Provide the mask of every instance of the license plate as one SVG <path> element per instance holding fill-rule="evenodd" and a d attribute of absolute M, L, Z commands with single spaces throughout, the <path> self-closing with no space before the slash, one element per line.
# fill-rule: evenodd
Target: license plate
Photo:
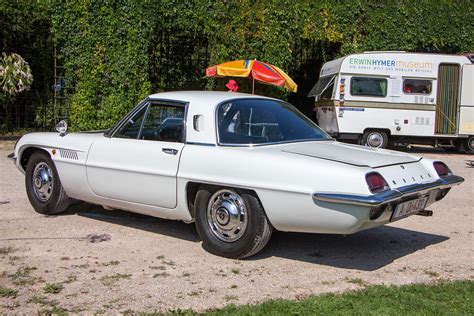
<path fill-rule="evenodd" d="M 392 215 L 391 221 L 392 221 L 417 213 L 425 208 L 428 200 L 427 196 L 401 203 L 396 206 L 395 210 Z"/>

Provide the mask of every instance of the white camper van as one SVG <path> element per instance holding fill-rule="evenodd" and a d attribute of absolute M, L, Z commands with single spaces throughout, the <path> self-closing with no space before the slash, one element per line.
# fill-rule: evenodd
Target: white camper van
<path fill-rule="evenodd" d="M 319 125 L 334 137 L 343 140 L 352 140 L 371 147 L 385 148 L 389 143 L 400 144 L 428 144 L 448 150 L 456 150 L 462 146 L 469 153 L 474 153 L 474 67 L 471 56 L 397 52 L 369 52 L 360 54 L 349 55 L 326 63 L 322 67 L 319 80 L 308 95 L 316 98 L 315 107 L 316 115 Z"/>

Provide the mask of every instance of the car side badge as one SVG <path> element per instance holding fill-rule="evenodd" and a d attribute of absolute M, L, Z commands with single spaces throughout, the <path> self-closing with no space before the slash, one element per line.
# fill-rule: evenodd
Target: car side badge
<path fill-rule="evenodd" d="M 55 128 L 58 133 L 59 131 L 60 136 L 63 137 L 66 135 L 67 129 L 68 128 L 67 123 L 65 120 L 62 120 L 56 124 Z"/>

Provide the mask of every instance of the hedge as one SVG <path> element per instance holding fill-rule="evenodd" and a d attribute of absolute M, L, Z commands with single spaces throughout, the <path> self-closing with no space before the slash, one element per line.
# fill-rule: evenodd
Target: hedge
<path fill-rule="evenodd" d="M 401 50 L 425 52 L 460 53 L 474 50 L 473 6 L 471 1 L 411 1 L 403 0 L 393 1 L 375 0 L 367 1 L 219 0 L 198 0 L 192 1 L 170 0 L 137 0 L 71 1 L 53 0 L 48 3 L 50 7 L 53 39 L 65 67 L 68 80 L 71 87 L 69 119 L 73 129 L 80 130 L 108 128 L 150 92 L 183 88 L 224 89 L 224 81 L 204 78 L 204 66 L 235 59 L 254 58 L 272 63 L 289 72 L 301 87 L 297 95 L 290 94 L 280 88 L 258 85 L 256 92 L 288 99 L 310 114 L 311 100 L 305 96 L 317 79 L 318 71 L 323 62 L 345 54 L 370 50 Z M 250 89 L 245 80 L 239 80 L 243 91 Z"/>

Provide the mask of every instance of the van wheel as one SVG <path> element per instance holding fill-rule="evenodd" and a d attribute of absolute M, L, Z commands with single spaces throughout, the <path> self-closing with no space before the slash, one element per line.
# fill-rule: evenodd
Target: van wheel
<path fill-rule="evenodd" d="M 28 199 L 36 212 L 46 215 L 52 215 L 64 212 L 69 206 L 70 200 L 63 188 L 61 184 L 57 170 L 53 162 L 48 154 L 40 152 L 37 152 L 32 154 L 27 164 L 26 171 L 25 182 Z"/>
<path fill-rule="evenodd" d="M 379 131 L 368 131 L 364 133 L 362 137 L 361 144 L 362 145 L 373 148 L 386 148 L 388 144 L 388 136 L 385 132 Z"/>
<path fill-rule="evenodd" d="M 474 136 L 469 136 L 468 138 L 463 141 L 463 146 L 466 152 L 466 153 L 470 154 L 474 154 Z"/>
<path fill-rule="evenodd" d="M 267 218 L 260 202 L 254 193 L 244 190 L 239 190 L 231 188 L 217 187 L 206 185 L 200 188 L 196 196 L 195 205 L 195 224 L 198 233 L 203 242 L 203 246 L 207 251 L 220 256 L 237 259 L 245 258 L 253 255 L 259 252 L 266 245 L 270 238 L 273 229 Z"/>

